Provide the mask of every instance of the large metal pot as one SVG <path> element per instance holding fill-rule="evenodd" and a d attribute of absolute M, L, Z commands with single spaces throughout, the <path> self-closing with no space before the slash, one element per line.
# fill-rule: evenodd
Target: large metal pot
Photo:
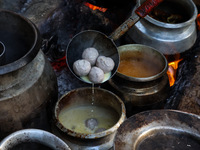
<path fill-rule="evenodd" d="M 197 36 L 196 26 L 195 21 L 197 14 L 197 10 L 196 6 L 193 2 L 192 0 L 167 0 L 163 2 L 163 4 L 167 4 L 168 2 L 172 2 L 177 9 L 183 8 L 184 14 L 188 16 L 188 18 L 186 21 L 179 23 L 174 23 L 176 24 L 162 22 L 158 20 L 154 19 L 148 15 L 143 19 L 142 19 L 131 28 L 128 32 L 128 34 L 133 41 L 139 44 L 142 44 L 153 47 L 161 52 L 166 55 L 172 55 L 174 54 L 183 52 L 190 49 L 193 45 L 196 40 Z M 145 1 L 146 0 L 137 0 L 137 4 L 135 8 L 133 9 L 135 9 Z M 173 6 L 169 6 L 166 8 L 170 8 Z"/>
<path fill-rule="evenodd" d="M 29 142 L 30 143 L 39 143 L 43 145 L 45 145 L 55 150 L 70 150 L 70 149 L 66 143 L 56 136 L 46 131 L 41 130 L 37 129 L 25 129 L 23 130 L 17 131 L 11 134 L 5 138 L 0 142 L 0 149 L 3 150 L 8 150 L 12 148 L 13 148 L 17 149 L 15 147 L 20 144 L 23 143 Z M 31 148 L 29 144 L 29 149 Z"/>
<path fill-rule="evenodd" d="M 118 49 L 120 56 L 120 64 L 122 59 L 129 59 L 121 56 L 125 54 L 126 52 L 128 57 L 132 55 L 131 52 L 135 53 L 133 57 L 135 57 L 135 59 L 143 61 L 143 59 L 149 59 L 156 65 L 152 67 L 159 67 L 160 71 L 155 74 L 155 75 L 144 77 L 137 77 L 129 76 L 125 74 L 119 72 L 119 69 L 117 72 L 109 81 L 109 84 L 113 87 L 114 91 L 117 94 L 121 97 L 125 104 L 127 112 L 128 117 L 138 112 L 150 109 L 158 108 L 162 108 L 164 104 L 164 102 L 168 95 L 169 86 L 169 82 L 167 74 L 168 64 L 166 58 L 158 51 L 151 47 L 145 46 L 146 45 L 134 44 L 128 44 L 130 45 L 125 45 L 118 47 Z M 130 70 L 135 68 L 129 68 Z"/>
<path fill-rule="evenodd" d="M 50 129 L 49 122 L 48 113 L 51 112 L 47 110 L 47 106 L 48 106 L 57 100 L 58 91 L 57 86 L 57 80 L 54 72 L 50 64 L 43 53 L 40 49 L 41 39 L 38 31 L 34 24 L 25 18 L 15 13 L 7 11 L 1 10 L 0 13 L 0 41 L 4 43 L 6 52 L 4 64 L 0 68 L 0 139 L 15 131 L 20 129 L 33 127 L 34 128 L 39 128 L 47 130 Z"/>
<path fill-rule="evenodd" d="M 120 98 L 118 96 L 111 92 L 107 90 L 100 88 L 95 88 L 88 87 L 84 88 L 79 88 L 71 91 L 62 96 L 58 102 L 56 103 L 55 112 L 55 121 L 56 121 L 55 125 L 56 125 L 53 130 L 53 133 L 62 139 L 74 150 L 85 150 L 94 149 L 103 150 L 112 148 L 115 135 L 117 130 L 121 124 L 122 124 L 126 117 L 126 113 L 124 104 Z M 73 129 L 65 127 L 59 117 L 60 112 L 65 109 L 71 110 L 75 108 L 80 108 L 80 109 L 84 108 L 80 106 L 87 106 L 88 109 L 84 111 L 90 110 L 91 105 L 92 106 L 96 106 L 93 108 L 99 108 L 97 107 L 105 108 L 107 109 L 102 109 L 107 112 L 108 109 L 110 113 L 111 113 L 115 115 L 115 117 L 109 119 L 108 122 L 111 119 L 115 120 L 113 126 L 109 128 L 102 131 L 91 133 L 83 133 L 75 131 Z M 102 113 L 94 109 L 92 109 L 91 111 L 100 113 Z M 73 125 L 75 129 L 76 128 L 80 128 L 79 125 Z M 105 114 L 106 113 L 101 112 L 104 114 L 100 114 L 103 119 Z M 77 112 L 76 115 L 70 116 L 68 117 L 73 117 L 71 118 L 77 117 Z M 100 125 L 100 123 L 99 118 L 96 118 Z M 81 118 L 84 116 L 82 112 L 81 114 Z M 93 90 L 94 94 L 93 96 L 92 92 Z M 92 113 L 88 115 L 92 115 L 93 117 Z M 80 118 L 79 116 L 79 120 L 81 120 Z"/>

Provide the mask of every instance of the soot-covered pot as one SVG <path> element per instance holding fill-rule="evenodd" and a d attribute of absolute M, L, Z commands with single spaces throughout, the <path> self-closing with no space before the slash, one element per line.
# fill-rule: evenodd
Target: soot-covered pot
<path fill-rule="evenodd" d="M 57 100 L 58 91 L 57 86 L 57 80 L 54 72 L 50 64 L 43 53 L 40 49 L 41 43 L 41 39 L 38 31 L 35 25 L 27 19 L 13 12 L 2 10 L 0 12 L 0 40 L 5 46 L 5 61 L 1 64 L 0 69 L 0 135 L 0 139 L 15 131 L 20 129 L 33 127 L 34 128 L 39 128 L 47 130 L 49 129 L 49 123 L 48 113 L 51 113 L 47 109 L 47 107 Z"/>

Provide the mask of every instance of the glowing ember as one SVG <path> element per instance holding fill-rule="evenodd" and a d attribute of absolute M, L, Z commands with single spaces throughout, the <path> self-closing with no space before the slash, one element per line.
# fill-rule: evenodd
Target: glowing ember
<path fill-rule="evenodd" d="M 51 63 L 52 66 L 54 70 L 59 71 L 63 69 L 63 68 L 67 66 L 66 61 L 66 56 L 63 57 L 59 59 L 54 62 Z"/>
<path fill-rule="evenodd" d="M 196 21 L 197 21 L 198 30 L 200 30 L 200 14 L 198 14 L 197 17 Z"/>
<path fill-rule="evenodd" d="M 168 75 L 170 86 L 173 86 L 175 82 L 176 78 L 176 72 L 178 68 L 178 63 L 184 59 L 180 59 L 169 63 L 168 66 L 169 66 L 168 69 L 167 73 Z"/>
<path fill-rule="evenodd" d="M 90 9 L 94 10 L 98 10 L 102 12 L 106 12 L 107 10 L 107 8 L 104 8 L 93 5 L 87 2 L 85 2 L 84 5 L 89 7 Z"/>

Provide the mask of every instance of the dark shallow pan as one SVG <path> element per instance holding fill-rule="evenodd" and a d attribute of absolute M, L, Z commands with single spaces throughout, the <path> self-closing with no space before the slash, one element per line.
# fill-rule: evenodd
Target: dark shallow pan
<path fill-rule="evenodd" d="M 200 150 L 200 116 L 184 112 L 172 110 L 154 110 L 152 111 L 148 111 L 137 114 L 127 119 L 120 127 L 117 132 L 114 144 L 115 150 Z"/>

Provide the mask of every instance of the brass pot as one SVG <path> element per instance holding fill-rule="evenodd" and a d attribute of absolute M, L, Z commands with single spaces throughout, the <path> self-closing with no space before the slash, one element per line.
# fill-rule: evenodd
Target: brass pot
<path fill-rule="evenodd" d="M 167 97 L 168 95 L 169 85 L 169 81 L 167 75 L 168 64 L 166 59 L 163 54 L 162 54 L 156 50 L 154 48 L 143 45 L 137 44 L 128 44 L 130 45 L 125 45 L 118 47 L 119 54 L 120 56 L 120 63 L 122 59 L 122 53 L 125 53 L 136 52 L 136 53 L 135 57 L 138 59 L 146 59 L 148 58 L 154 61 L 155 65 L 154 67 L 158 67 L 160 68 L 158 73 L 154 75 L 146 77 L 138 77 L 128 76 L 119 72 L 119 67 L 117 72 L 113 78 L 109 80 L 109 84 L 113 87 L 116 93 L 117 94 L 121 97 L 125 104 L 127 112 L 127 116 L 130 116 L 140 111 L 141 111 L 158 107 L 158 108 L 163 107 L 164 101 Z"/>
<path fill-rule="evenodd" d="M 113 145 L 114 137 L 118 128 L 126 118 L 125 111 L 125 107 L 121 99 L 110 91 L 100 88 L 96 88 L 92 89 L 91 87 L 87 87 L 85 88 L 81 88 L 73 90 L 69 92 L 62 96 L 58 102 L 56 103 L 55 112 L 55 125 L 53 131 L 54 135 L 55 134 L 63 140 L 68 144 L 70 148 L 75 149 L 79 149 L 83 150 L 88 149 L 110 149 Z M 115 122 L 113 126 L 103 131 L 96 133 L 80 133 L 73 130 L 69 128 L 66 128 L 60 120 L 59 117 L 60 112 L 65 108 L 66 109 L 71 109 L 75 107 L 79 107 L 80 106 L 99 106 L 103 107 L 108 108 L 114 112 L 118 117 L 117 121 Z M 91 103 L 92 98 L 95 100 Z M 93 89 L 94 91 L 94 96 L 92 93 Z M 74 115 L 70 117 L 76 117 Z"/>

